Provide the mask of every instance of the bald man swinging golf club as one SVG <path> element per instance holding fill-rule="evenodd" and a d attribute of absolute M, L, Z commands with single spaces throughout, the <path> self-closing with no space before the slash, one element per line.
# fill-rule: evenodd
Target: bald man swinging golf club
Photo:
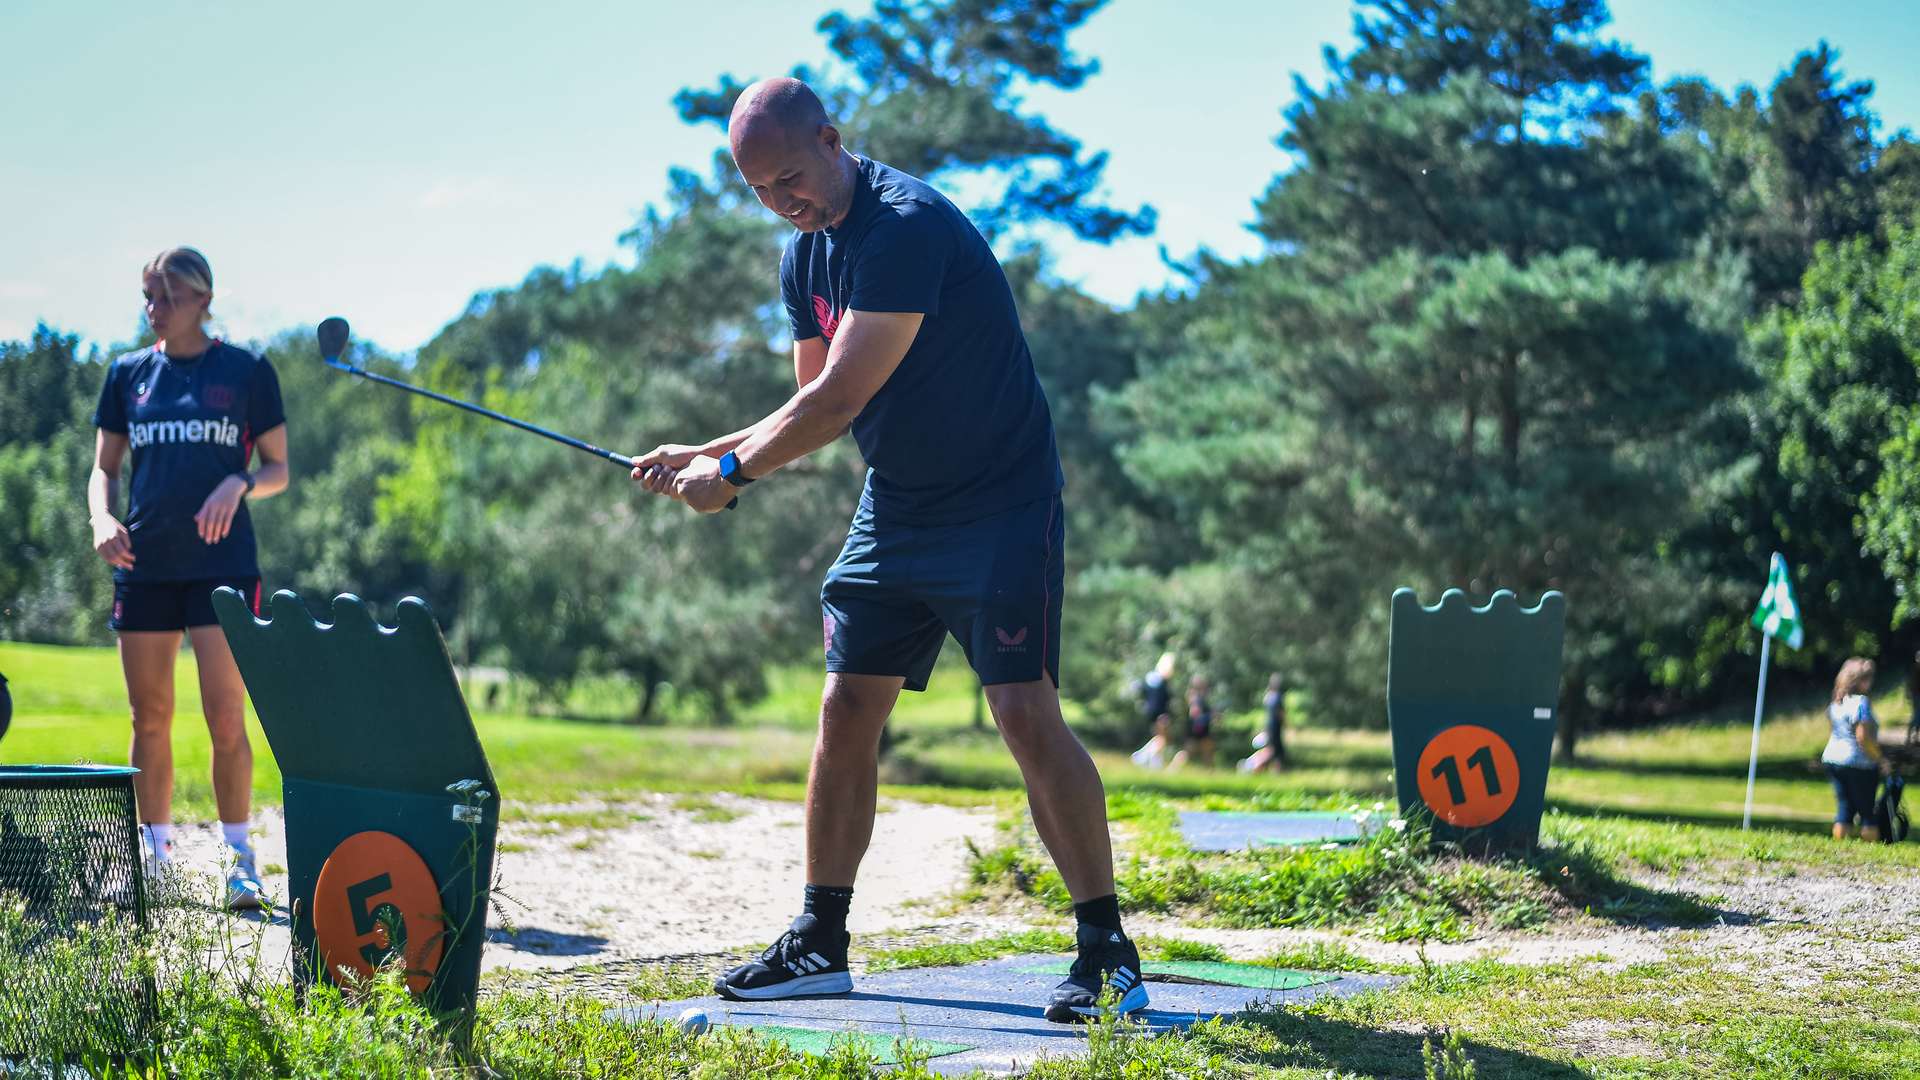
<path fill-rule="evenodd" d="M 1122 1013 L 1146 1006 L 1137 950 L 1123 932 L 1115 892 L 1102 782 L 1091 759 L 1062 719 L 1058 691 L 1064 531 L 1061 469 L 1050 416 L 1004 273 L 982 235 L 946 197 L 912 176 L 848 151 L 815 94 L 799 80 L 773 78 L 748 87 L 731 112 L 728 137 L 738 171 L 766 207 L 794 225 L 779 272 L 793 338 L 797 394 L 755 425 L 701 445 L 664 445 L 637 459 L 633 477 L 649 489 L 711 514 L 736 497 L 750 510 L 749 486 L 851 430 L 870 470 L 842 552 L 826 576 L 821 596 L 827 674 L 807 796 L 805 911 L 759 959 L 721 975 L 715 991 L 737 1001 L 850 992 L 846 924 L 856 873 L 873 833 L 879 735 L 902 688 L 924 691 L 946 633 L 954 635 L 979 676 L 996 722 L 1023 774 L 1036 827 L 1076 903 L 1078 958 L 1044 1006 L 1048 1019 L 1065 1022 L 1097 1014 L 1103 987 Z"/>

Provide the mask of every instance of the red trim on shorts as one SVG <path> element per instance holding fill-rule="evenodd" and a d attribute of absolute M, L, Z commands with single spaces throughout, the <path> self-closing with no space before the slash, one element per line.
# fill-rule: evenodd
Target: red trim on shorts
<path fill-rule="evenodd" d="M 257 577 L 250 598 L 250 605 L 253 615 L 257 618 L 260 614 L 260 601 L 261 581 Z"/>

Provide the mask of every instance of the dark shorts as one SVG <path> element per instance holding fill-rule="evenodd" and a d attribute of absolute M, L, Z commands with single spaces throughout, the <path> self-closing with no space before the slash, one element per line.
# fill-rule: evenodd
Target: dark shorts
<path fill-rule="evenodd" d="M 260 578 L 251 577 L 162 582 L 116 582 L 109 628 L 119 632 L 150 632 L 175 631 L 218 623 L 212 604 L 212 594 L 218 587 L 229 586 L 241 592 L 256 615 L 259 611 Z"/>
<path fill-rule="evenodd" d="M 1189 717 L 1189 737 L 1193 739 L 1206 739 L 1211 737 L 1212 716 L 1208 714 L 1201 717 Z"/>
<path fill-rule="evenodd" d="M 1863 825 L 1873 825 L 1879 778 L 1878 769 L 1827 764 L 1826 768 L 1833 785 L 1837 805 L 1835 823 L 1850 825 L 1856 821 Z"/>
<path fill-rule="evenodd" d="M 875 526 L 867 509 L 857 512 L 841 554 L 828 572 L 821 593 L 827 672 L 902 676 L 907 690 L 924 691 L 946 634 L 957 639 L 983 684 L 1030 682 L 1047 676 L 1058 686 L 1065 533 L 1062 502 L 1058 494 L 967 523 L 935 526 Z"/>

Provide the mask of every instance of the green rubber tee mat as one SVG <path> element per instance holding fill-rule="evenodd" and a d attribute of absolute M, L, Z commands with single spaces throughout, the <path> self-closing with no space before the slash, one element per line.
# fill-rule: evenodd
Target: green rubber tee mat
<path fill-rule="evenodd" d="M 749 1029 L 757 1036 L 781 1043 L 795 1052 L 826 1056 L 838 1045 L 851 1041 L 859 1045 L 881 1065 L 899 1065 L 908 1055 L 938 1058 L 974 1049 L 973 1045 L 863 1032 L 854 1029 L 828 1030 L 778 1025 L 757 1025 Z"/>
<path fill-rule="evenodd" d="M 830 1049 L 834 1038 L 851 1029 L 880 1041 L 867 1044 L 890 1059 L 897 1055 L 891 1040 L 904 1037 L 919 1044 L 963 1047 L 928 1060 L 928 1069 L 935 1074 L 961 1076 L 982 1071 L 1002 1073 L 1027 1069 L 1039 1058 L 1083 1057 L 1089 1047 L 1085 1025 L 1045 1021 L 1042 1008 L 1062 976 L 1035 970 L 1065 971 L 1066 957 L 1027 954 L 960 966 L 916 968 L 855 975 L 852 993 L 742 1003 L 707 997 L 610 1010 L 610 1020 L 673 1022 L 688 1007 L 700 1008 L 714 1025 L 731 1025 L 769 1034 L 777 1029 L 804 1029 L 822 1050 Z M 1152 1035 L 1240 1012 L 1258 1004 L 1295 1005 L 1328 996 L 1346 996 L 1399 983 L 1399 977 L 1368 974 L 1325 976 L 1286 971 L 1287 976 L 1307 975 L 1308 984 L 1286 987 L 1277 969 L 1246 965 L 1223 965 L 1253 969 L 1263 980 L 1255 986 L 1193 981 L 1150 981 L 1149 1004 L 1133 1016 L 1141 1035 Z"/>
<path fill-rule="evenodd" d="M 1294 846 L 1327 843 L 1352 843 L 1363 839 L 1370 830 L 1355 819 L 1353 814 L 1336 811 L 1252 812 L 1191 811 L 1179 813 L 1179 826 L 1183 837 L 1190 849 L 1197 851 L 1241 851 L 1273 846 Z"/>

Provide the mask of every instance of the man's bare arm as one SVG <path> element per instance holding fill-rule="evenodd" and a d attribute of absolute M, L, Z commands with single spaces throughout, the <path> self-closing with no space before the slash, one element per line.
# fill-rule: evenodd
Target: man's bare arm
<path fill-rule="evenodd" d="M 822 367 L 783 407 L 756 425 L 751 435 L 734 449 L 744 475 L 760 478 L 838 439 L 895 371 L 912 344 L 925 317 L 920 313 L 867 312 L 848 310 L 830 349 L 823 350 Z M 796 344 L 796 378 L 806 378 L 811 357 L 803 358 Z"/>

